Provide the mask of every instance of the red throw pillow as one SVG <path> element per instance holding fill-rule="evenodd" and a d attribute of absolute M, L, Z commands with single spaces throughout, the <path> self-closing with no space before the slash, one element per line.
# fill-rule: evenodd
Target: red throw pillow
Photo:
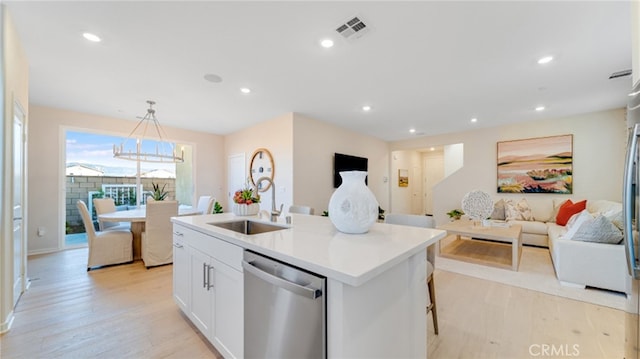
<path fill-rule="evenodd" d="M 565 226 L 569 220 L 573 215 L 582 211 L 586 208 L 586 200 L 581 201 L 574 204 L 571 200 L 567 200 L 564 204 L 562 204 L 558 211 L 556 219 L 556 223 L 559 225 Z"/>

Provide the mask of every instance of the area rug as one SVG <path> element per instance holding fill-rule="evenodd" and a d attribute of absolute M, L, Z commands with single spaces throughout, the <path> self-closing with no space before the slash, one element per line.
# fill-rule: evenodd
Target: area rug
<path fill-rule="evenodd" d="M 477 264 L 437 256 L 435 265 L 436 269 L 460 274 L 545 293 L 558 296 L 608 307 L 616 309 L 625 310 L 628 304 L 626 296 L 622 293 L 614 292 L 592 288 L 583 289 L 565 286 L 561 285 L 556 278 L 548 249 L 543 248 L 523 246 L 519 272 Z"/>

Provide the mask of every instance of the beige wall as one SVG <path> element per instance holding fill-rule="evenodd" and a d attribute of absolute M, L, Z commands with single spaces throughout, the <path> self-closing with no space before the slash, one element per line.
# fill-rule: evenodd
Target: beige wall
<path fill-rule="evenodd" d="M 12 196 L 13 180 L 12 169 L 13 141 L 12 134 L 14 103 L 18 103 L 24 111 L 26 119 L 25 128 L 28 124 L 29 112 L 28 91 L 29 73 L 27 59 L 22 47 L 11 17 L 0 2 L 0 11 L 1 27 L 0 32 L 1 46 L 0 55 L 0 84 L 4 84 L 0 94 L 3 98 L 0 108 L 4 121 L 0 132 L 2 148 L 2 174 L 0 200 L 2 204 L 0 211 L 1 230 L 0 237 L 0 332 L 8 329 L 9 322 L 12 316 L 13 302 L 13 252 L 13 233 Z M 23 225 L 28 220 L 24 218 Z"/>
<path fill-rule="evenodd" d="M 415 178 L 413 175 L 413 167 L 423 168 L 423 162 L 422 154 L 417 150 L 402 150 L 400 151 L 393 151 L 391 155 L 390 188 L 391 204 L 386 213 L 424 214 L 423 205 L 418 212 L 412 206 L 412 200 L 414 195 L 420 196 L 420 204 L 423 196 L 422 184 L 423 178 Z M 407 170 L 409 175 L 409 182 L 408 187 L 399 187 L 399 169 Z"/>
<path fill-rule="evenodd" d="M 307 205 L 314 208 L 317 215 L 328 209 L 329 200 L 334 191 L 333 184 L 333 156 L 335 152 L 368 158 L 369 177 L 368 185 L 383 209 L 389 209 L 389 150 L 386 142 L 372 137 L 356 133 L 331 124 L 306 117 L 296 113 L 293 122 L 293 166 L 295 170 L 293 180 L 295 184 L 293 198 L 298 205 Z"/>
<path fill-rule="evenodd" d="M 274 162 L 274 182 L 276 186 L 276 203 L 278 207 L 283 203 L 285 211 L 293 200 L 293 132 L 292 128 L 293 114 L 289 113 L 226 136 L 225 137 L 225 161 L 230 155 L 245 154 L 247 171 L 249 171 L 249 162 L 254 151 L 259 148 L 266 148 L 272 154 Z M 272 188 L 262 193 L 261 210 L 271 210 L 271 204 Z M 225 212 L 231 212 L 230 207 L 224 206 Z"/>
<path fill-rule="evenodd" d="M 369 186 L 384 209 L 388 202 L 388 186 L 382 179 L 388 175 L 388 150 L 386 142 L 366 136 L 320 121 L 309 118 L 296 113 L 289 113 L 232 134 L 225 137 L 225 149 L 226 157 L 245 153 L 248 169 L 251 154 L 258 148 L 267 148 L 274 157 L 276 192 L 276 205 L 284 204 L 284 212 L 293 204 L 312 206 L 317 216 L 327 209 L 329 200 L 333 192 L 333 154 L 337 152 L 369 158 Z M 271 193 L 269 189 L 262 197 L 261 209 L 268 211 L 271 207 Z"/>
<path fill-rule="evenodd" d="M 69 129 L 103 133 L 112 135 L 127 136 L 131 128 L 137 123 L 133 120 L 124 120 L 52 108 L 31 106 L 30 119 L 29 150 L 28 165 L 30 173 L 29 178 L 30 195 L 28 216 L 29 220 L 28 230 L 29 246 L 29 253 L 38 253 L 58 250 L 64 234 L 64 185 L 65 181 L 63 144 L 65 130 Z M 170 136 L 169 141 L 193 145 L 195 174 L 194 181 L 195 195 L 210 194 L 219 198 L 223 198 L 225 163 L 223 155 L 224 151 L 224 141 L 222 136 L 168 127 L 163 127 Z M 36 236 L 37 227 L 45 227 L 45 235 L 41 237 Z"/>
<path fill-rule="evenodd" d="M 568 196 L 545 194 L 497 194 L 496 175 L 497 171 L 496 156 L 496 143 L 500 141 L 568 134 L 573 134 L 574 193 L 570 198 L 605 199 L 621 202 L 622 179 L 626 142 L 625 112 L 621 109 L 563 118 L 535 121 L 465 132 L 394 142 L 390 144 L 391 150 L 402 150 L 460 143 L 464 145 L 464 164 L 462 168 L 439 183 L 434 190 L 434 215 L 438 224 L 447 220 L 445 213 L 454 208 L 459 208 L 462 197 L 468 192 L 475 189 L 484 190 L 496 197 L 530 197 L 534 198 L 549 197 L 560 197 L 564 198 Z"/>

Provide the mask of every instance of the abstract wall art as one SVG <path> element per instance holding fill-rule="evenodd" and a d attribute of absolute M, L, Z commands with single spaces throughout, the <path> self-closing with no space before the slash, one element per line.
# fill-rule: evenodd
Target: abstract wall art
<path fill-rule="evenodd" d="M 556 136 L 497 142 L 497 193 L 543 193 L 572 194 L 573 146 L 573 134 Z"/>

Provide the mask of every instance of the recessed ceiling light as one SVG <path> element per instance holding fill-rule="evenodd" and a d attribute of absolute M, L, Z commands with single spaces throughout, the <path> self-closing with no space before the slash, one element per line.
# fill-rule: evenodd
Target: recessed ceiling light
<path fill-rule="evenodd" d="M 83 36 L 86 40 L 94 42 L 100 42 L 101 40 L 101 38 L 96 35 L 91 33 L 86 32 L 82 34 L 84 35 Z"/>
<path fill-rule="evenodd" d="M 248 88 L 241 88 L 240 91 L 245 94 L 248 94 L 252 91 Z"/>
<path fill-rule="evenodd" d="M 372 109 L 371 106 L 366 105 L 362 107 L 362 110 L 365 111 L 370 111 Z"/>
<path fill-rule="evenodd" d="M 534 109 L 537 111 L 541 111 L 545 110 L 545 106 L 538 106 Z"/>
<path fill-rule="evenodd" d="M 430 151 L 435 151 L 435 149 L 436 148 L 432 147 L 431 146 Z"/>
<path fill-rule="evenodd" d="M 334 44 L 333 40 L 329 39 L 323 39 L 320 44 L 321 44 L 322 47 L 326 48 L 330 48 L 334 46 Z"/>
<path fill-rule="evenodd" d="M 413 128 L 412 128 L 408 131 L 411 133 L 415 133 L 417 131 Z"/>
<path fill-rule="evenodd" d="M 473 122 L 471 123 L 475 123 L 479 120 L 477 118 L 473 118 L 469 121 Z"/>
<path fill-rule="evenodd" d="M 543 57 L 538 60 L 538 64 L 546 64 L 552 61 L 553 59 L 553 57 L 551 56 L 546 56 L 544 57 Z"/>

